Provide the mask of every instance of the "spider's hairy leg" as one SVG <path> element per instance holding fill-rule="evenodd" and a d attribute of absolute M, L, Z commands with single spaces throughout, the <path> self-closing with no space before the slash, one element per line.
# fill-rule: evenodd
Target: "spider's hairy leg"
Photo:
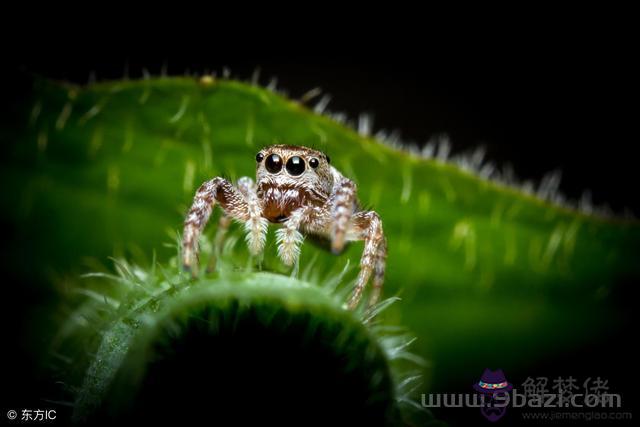
<path fill-rule="evenodd" d="M 357 192 L 355 183 L 348 179 L 344 178 L 335 185 L 332 197 L 332 218 L 331 239 L 332 251 L 337 254 L 344 248 L 348 226 L 356 205 L 356 196 Z"/>
<path fill-rule="evenodd" d="M 198 240 L 209 219 L 216 201 L 220 204 L 226 215 L 241 221 L 246 221 L 249 217 L 247 204 L 242 193 L 237 190 L 224 178 L 216 177 L 202 184 L 197 190 L 184 223 L 182 247 L 182 258 L 184 270 L 191 271 L 194 277 L 197 273 Z"/>
<path fill-rule="evenodd" d="M 350 227 L 349 234 L 350 240 L 364 240 L 364 249 L 360 263 L 360 270 L 353 293 L 348 302 L 348 308 L 353 309 L 357 306 L 362 296 L 365 287 L 373 271 L 375 270 L 374 284 L 374 288 L 369 305 L 375 304 L 381 291 L 386 259 L 386 245 L 380 218 L 377 213 L 370 211 L 363 211 L 355 214 L 350 222 Z"/>
<path fill-rule="evenodd" d="M 207 268 L 207 273 L 213 272 L 216 268 L 217 260 L 220 256 L 222 252 L 225 239 L 232 220 L 232 218 L 223 211 L 223 213 L 219 219 L 214 240 L 213 247 L 213 253 L 211 254 L 209 262 Z"/>
<path fill-rule="evenodd" d="M 372 293 L 368 303 L 368 307 L 373 306 L 379 299 L 381 295 L 383 285 L 386 266 L 387 248 L 387 243 L 386 238 L 383 237 L 378 247 L 376 255 L 373 274 Z"/>
<path fill-rule="evenodd" d="M 237 181 L 236 186 L 238 190 L 243 196 L 247 204 L 247 208 L 249 219 L 244 222 L 244 227 L 247 233 L 246 240 L 251 253 L 255 255 L 261 252 L 264 246 L 268 225 L 268 221 L 260 216 L 260 207 L 256 192 L 256 187 L 252 179 L 248 177 L 242 177 Z M 217 260 L 222 252 L 225 239 L 233 217 L 224 212 L 220 217 L 214 241 L 214 252 L 211 256 L 207 268 L 207 272 L 215 271 Z"/>
<path fill-rule="evenodd" d="M 226 236 L 227 233 L 231 224 L 232 218 L 227 214 L 223 212 L 223 213 L 219 219 L 218 225 L 215 236 L 214 241 L 214 251 L 216 256 L 219 256 L 222 252 L 223 247 Z"/>
<path fill-rule="evenodd" d="M 247 206 L 248 218 L 244 224 L 244 228 L 246 233 L 246 241 L 251 254 L 255 256 L 259 254 L 263 251 L 266 240 L 266 236 L 268 227 L 268 220 L 262 216 L 262 210 L 260 202 L 257 195 L 257 187 L 252 179 L 248 177 L 243 177 L 238 180 L 237 184 L 238 190 L 244 195 Z"/>

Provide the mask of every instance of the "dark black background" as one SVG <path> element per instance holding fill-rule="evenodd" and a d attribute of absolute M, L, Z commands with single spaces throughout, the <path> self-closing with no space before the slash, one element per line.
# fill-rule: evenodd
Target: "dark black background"
<path fill-rule="evenodd" d="M 583 190 L 590 189 L 596 204 L 608 203 L 618 213 L 627 208 L 640 214 L 640 202 L 637 196 L 638 88 L 637 44 L 628 23 L 597 16 L 585 22 L 573 14 L 551 23 L 541 19 L 524 26 L 510 18 L 507 27 L 494 28 L 489 22 L 472 28 L 444 25 L 428 32 L 439 17 L 429 16 L 419 23 L 396 21 L 394 26 L 383 25 L 385 21 L 366 21 L 347 36 L 338 33 L 330 22 L 288 25 L 248 33 L 245 22 L 233 22 L 221 29 L 219 17 L 197 34 L 190 33 L 187 23 L 171 23 L 135 36 L 121 30 L 117 21 L 99 30 L 66 26 L 63 32 L 47 27 L 25 43 L 17 43 L 24 30 L 2 37 L 9 48 L 3 55 L 3 73 L 8 73 L 2 108 L 11 108 L 12 101 L 21 94 L 20 75 L 25 72 L 78 83 L 86 83 L 93 74 L 97 80 L 141 77 L 143 68 L 156 75 L 165 67 L 169 74 L 217 72 L 228 66 L 234 77 L 248 80 L 258 66 L 262 85 L 277 76 L 278 86 L 295 98 L 317 86 L 333 96 L 328 109 L 345 112 L 354 120 L 362 111 L 374 114 L 374 129 L 398 129 L 404 139 L 422 144 L 435 134 L 447 133 L 451 137 L 454 153 L 485 144 L 488 158 L 500 165 L 510 162 L 520 178 L 539 181 L 545 172 L 558 168 L 564 172 L 560 190 L 573 199 L 579 198 Z M 7 372 L 2 387 L 11 402 L 23 407 L 37 407 L 49 391 L 42 385 L 48 383 L 29 365 L 35 357 L 26 354 L 27 340 L 20 325 L 29 309 L 45 297 L 7 288 L 6 299 L 16 301 L 7 313 L 5 341 L 22 343 L 5 352 Z M 579 366 L 584 351 L 590 354 L 589 360 L 601 360 L 606 372 L 630 388 L 633 356 L 625 351 L 633 335 L 629 319 L 629 329 L 622 330 L 605 343 L 597 343 L 539 368 L 540 373 L 567 375 L 566 367 L 574 367 L 578 373 L 592 373 L 591 365 Z M 630 312 L 633 291 L 627 290 L 620 299 L 626 312 Z M 14 313 L 21 313 L 16 325 Z"/>

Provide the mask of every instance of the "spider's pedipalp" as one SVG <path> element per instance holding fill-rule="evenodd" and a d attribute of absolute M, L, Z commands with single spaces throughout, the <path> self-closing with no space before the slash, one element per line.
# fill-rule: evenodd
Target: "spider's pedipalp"
<path fill-rule="evenodd" d="M 278 247 L 278 254 L 285 265 L 291 266 L 296 262 L 300 254 L 300 246 L 304 240 L 303 236 L 298 230 L 301 226 L 303 222 L 307 222 L 309 215 L 314 211 L 312 207 L 306 206 L 293 211 L 287 220 L 283 223 L 283 227 L 276 231 L 276 240 Z"/>
<path fill-rule="evenodd" d="M 381 291 L 384 274 L 386 258 L 386 245 L 383 233 L 381 220 L 377 213 L 370 211 L 363 211 L 355 213 L 349 224 L 349 234 L 353 240 L 364 240 L 364 248 L 360 263 L 360 270 L 353 293 L 348 303 L 348 308 L 353 309 L 357 306 L 361 298 L 366 285 L 375 269 L 374 282 L 374 288 L 369 305 L 375 304 Z"/>
<path fill-rule="evenodd" d="M 298 231 L 296 226 L 288 220 L 281 229 L 276 231 L 276 240 L 278 247 L 278 255 L 285 265 L 290 266 L 295 264 L 300 254 L 300 247 L 304 239 L 303 235 Z"/>
<path fill-rule="evenodd" d="M 264 248 L 268 227 L 268 220 L 262 216 L 262 208 L 256 192 L 257 188 L 253 180 L 248 177 L 241 177 L 237 183 L 238 189 L 243 195 L 247 204 L 248 219 L 244 223 L 244 227 L 246 234 L 245 238 L 250 252 L 254 256 L 260 254 Z"/>
<path fill-rule="evenodd" d="M 322 206 L 304 206 L 292 212 L 288 219 L 283 223 L 283 227 L 276 232 L 278 247 L 278 253 L 283 262 L 287 265 L 294 265 L 300 254 L 300 246 L 305 237 L 297 230 L 303 230 L 305 233 L 322 236 L 327 236 L 331 227 L 331 212 L 327 204 Z"/>

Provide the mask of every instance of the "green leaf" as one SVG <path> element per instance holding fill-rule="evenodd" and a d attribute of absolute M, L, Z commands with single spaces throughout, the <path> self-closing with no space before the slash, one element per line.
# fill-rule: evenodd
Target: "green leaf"
<path fill-rule="evenodd" d="M 232 249 L 220 256 L 217 272 L 193 281 L 189 275 L 179 272 L 177 259 L 145 269 L 123 261 L 116 261 L 118 274 L 96 273 L 85 275 L 83 283 L 76 284 L 78 291 L 88 296 L 69 316 L 56 338 L 54 348 L 57 353 L 69 355 L 59 374 L 75 386 L 73 418 L 75 422 L 90 423 L 123 420 L 166 421 L 175 417 L 182 422 L 202 420 L 203 414 L 194 409 L 216 404 L 215 419 L 233 418 L 247 421 L 263 411 L 262 418 L 290 422 L 309 418 L 309 403 L 323 408 L 314 420 L 361 422 L 372 424 L 397 424 L 400 418 L 431 420 L 431 414 L 423 409 L 412 414 L 405 411 L 410 405 L 418 406 L 412 396 L 420 376 L 406 368 L 421 362 L 417 356 L 407 351 L 414 340 L 403 329 L 383 327 L 375 317 L 395 299 L 384 300 L 373 310 L 348 311 L 342 308 L 344 297 L 332 282 L 316 283 L 266 272 L 238 271 L 232 266 L 235 259 Z M 204 240 L 204 249 L 212 247 Z M 203 257 L 211 256 L 205 249 Z M 246 414 L 245 406 L 253 409 Z"/>

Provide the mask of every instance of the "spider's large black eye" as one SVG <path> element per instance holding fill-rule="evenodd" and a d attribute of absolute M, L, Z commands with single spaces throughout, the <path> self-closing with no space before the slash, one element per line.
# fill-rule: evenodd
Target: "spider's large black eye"
<path fill-rule="evenodd" d="M 260 153 L 257 153 L 256 158 L 256 162 L 261 163 L 264 158 L 264 154 L 262 152 L 258 152 Z"/>
<path fill-rule="evenodd" d="M 272 155 L 268 156 L 265 162 L 266 169 L 271 173 L 277 173 L 281 171 L 283 164 L 282 159 L 279 155 L 275 154 L 270 154 Z"/>
<path fill-rule="evenodd" d="M 288 159 L 286 166 L 286 169 L 288 173 L 295 176 L 299 175 L 303 173 L 305 169 L 305 165 L 304 160 L 298 156 L 294 156 Z"/>
<path fill-rule="evenodd" d="M 311 158 L 309 161 L 309 165 L 313 168 L 315 169 L 316 168 L 319 166 L 319 160 L 316 158 Z"/>

